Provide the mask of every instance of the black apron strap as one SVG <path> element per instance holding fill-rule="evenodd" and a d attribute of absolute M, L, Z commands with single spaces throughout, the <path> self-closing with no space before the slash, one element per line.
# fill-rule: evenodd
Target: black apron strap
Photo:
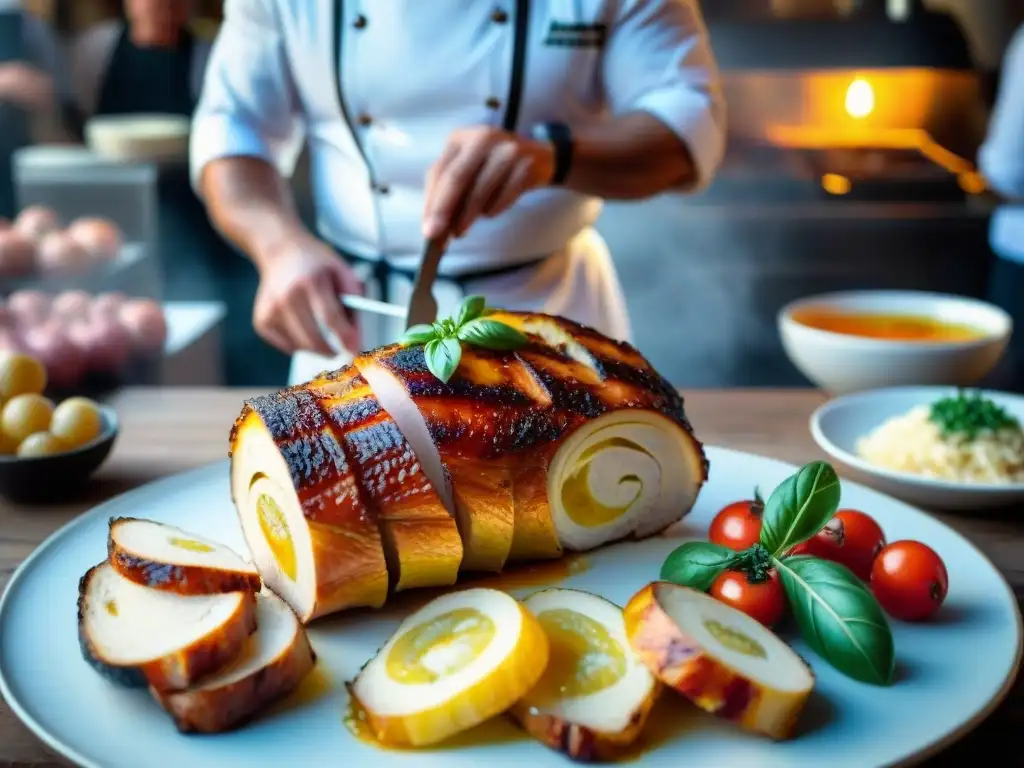
<path fill-rule="evenodd" d="M 371 271 L 371 279 L 377 287 L 380 300 L 390 304 L 390 279 L 394 274 L 407 278 L 410 282 L 415 282 L 418 272 L 414 269 L 391 266 L 384 258 L 369 258 L 349 253 L 334 245 L 335 252 L 349 264 L 369 264 Z M 453 276 L 438 275 L 437 281 L 455 284 L 465 295 L 468 284 L 474 281 L 530 271 L 547 261 L 552 256 L 542 256 L 513 264 L 503 265 Z"/>

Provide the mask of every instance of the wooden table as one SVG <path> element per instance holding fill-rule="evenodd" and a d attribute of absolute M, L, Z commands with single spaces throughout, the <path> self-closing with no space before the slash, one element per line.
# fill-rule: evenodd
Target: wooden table
<path fill-rule="evenodd" d="M 257 392 L 234 389 L 126 389 L 112 401 L 122 420 L 122 433 L 111 457 L 88 490 L 88 496 L 74 503 L 30 509 L 3 503 L 0 507 L 0 590 L 23 559 L 48 535 L 86 509 L 107 498 L 147 482 L 226 457 L 228 430 L 244 399 Z M 724 390 L 687 393 L 687 409 L 698 435 L 704 442 L 770 456 L 798 464 L 823 457 L 806 430 L 809 415 L 825 398 L 815 391 Z M 1006 701 L 975 731 L 927 765 L 967 765 L 981 750 L 1003 754 L 1002 764 L 1021 764 L 1018 737 L 1024 730 L 1024 686 L 1019 679 Z M 1024 528 L 1010 513 L 964 516 L 938 515 L 978 545 L 1003 572 L 1020 600 L 1024 593 Z M 6 705 L 0 701 L 0 767 L 59 766 L 63 764 L 43 746 L 18 722 Z"/>

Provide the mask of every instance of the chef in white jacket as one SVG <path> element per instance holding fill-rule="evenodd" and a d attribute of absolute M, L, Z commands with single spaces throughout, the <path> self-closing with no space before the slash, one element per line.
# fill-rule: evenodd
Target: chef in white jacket
<path fill-rule="evenodd" d="M 223 26 L 212 52 L 191 136 L 192 177 L 215 225 L 252 258 L 261 278 L 252 316 L 257 332 L 279 349 L 295 353 L 290 379 L 297 383 L 350 360 L 349 352 L 395 339 L 402 328 L 362 317 L 362 335 L 336 298 L 339 293 L 363 291 L 397 304 L 407 302 L 426 236 L 453 233 L 434 292 L 443 316 L 467 293 L 485 294 L 492 305 L 562 314 L 623 340 L 630 334 L 624 299 L 606 246 L 593 228 L 604 199 L 639 199 L 669 191 L 693 191 L 709 183 L 723 155 L 725 115 L 718 77 L 697 0 L 497 0 L 493 3 L 456 0 L 226 0 Z M 286 184 L 304 138 L 309 147 L 319 238 L 301 225 Z"/>

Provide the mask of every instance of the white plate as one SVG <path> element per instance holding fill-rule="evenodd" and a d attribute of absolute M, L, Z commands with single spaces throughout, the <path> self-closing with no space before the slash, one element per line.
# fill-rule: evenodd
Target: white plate
<path fill-rule="evenodd" d="M 941 398 L 955 395 L 957 390 L 951 387 L 898 387 L 875 390 L 839 397 L 819 407 L 810 418 L 810 431 L 817 444 L 830 456 L 855 471 L 861 479 L 877 489 L 917 505 L 933 509 L 965 510 L 1005 506 L 1024 502 L 1024 483 L 1004 484 L 967 484 L 928 478 L 878 467 L 859 457 L 856 452 L 856 441 L 888 419 L 905 413 L 916 406 L 929 404 Z M 1024 397 L 987 390 L 976 390 L 991 399 L 1024 423 Z"/>
<path fill-rule="evenodd" d="M 396 627 L 401 611 L 353 614 L 313 624 L 310 635 L 332 686 L 322 697 L 288 706 L 233 733 L 214 736 L 184 736 L 143 692 L 117 688 L 96 674 L 81 658 L 76 637 L 75 610 L 78 577 L 104 556 L 108 517 L 129 514 L 170 522 L 240 548 L 244 546 L 229 497 L 226 461 L 138 489 L 89 512 L 49 538 L 13 576 L 0 608 L 0 690 L 17 715 L 53 749 L 81 765 L 108 768 L 263 766 L 340 765 L 420 768 L 470 766 L 566 766 L 562 757 L 525 738 L 503 719 L 484 727 L 487 739 L 462 738 L 459 747 L 410 752 L 380 751 L 351 736 L 341 724 L 346 701 L 342 680 L 350 679 Z M 939 521 L 853 483 L 844 485 L 843 503 L 867 510 L 879 520 L 891 540 L 912 536 L 928 542 L 945 559 L 951 580 L 947 602 L 934 622 L 922 625 L 893 624 L 898 653 L 898 682 L 887 689 L 858 683 L 834 671 L 799 642 L 793 644 L 810 661 L 818 677 L 816 693 L 803 717 L 799 738 L 776 744 L 712 719 L 666 693 L 667 714 L 677 716 L 676 736 L 643 754 L 638 764 L 649 766 L 867 768 L 918 759 L 976 725 L 1005 694 L 1019 664 L 1022 622 L 1012 592 L 990 562 L 969 543 Z M 755 483 L 768 488 L 783 480 L 795 468 L 772 460 L 712 447 L 710 481 L 694 511 L 672 537 L 612 546 L 591 556 L 590 569 L 567 578 L 566 585 L 593 591 L 621 604 L 656 576 L 663 558 L 684 537 L 704 536 L 710 519 L 722 505 L 747 495 Z"/>

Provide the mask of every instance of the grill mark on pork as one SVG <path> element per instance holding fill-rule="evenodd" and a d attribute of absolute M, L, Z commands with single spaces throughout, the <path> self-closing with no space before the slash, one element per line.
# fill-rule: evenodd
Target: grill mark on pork
<path fill-rule="evenodd" d="M 295 390 L 257 397 L 249 402 L 278 446 L 307 519 L 348 529 L 354 518 L 366 523 L 375 523 L 374 517 L 365 503 L 350 466 L 332 425 L 328 420 L 314 394 L 306 390 Z"/>
<path fill-rule="evenodd" d="M 416 454 L 392 418 L 381 406 L 362 377 L 357 375 L 363 386 L 350 389 L 347 397 L 321 399 L 321 405 L 327 415 L 338 427 L 341 443 L 359 485 L 365 494 L 365 503 L 376 515 L 392 590 L 406 589 L 410 586 L 431 586 L 454 583 L 463 554 L 463 544 L 456 525 L 424 471 Z"/>
<path fill-rule="evenodd" d="M 447 384 L 440 381 L 427 369 L 423 345 L 406 347 L 393 346 L 384 348 L 373 354 L 375 359 L 402 380 L 413 399 L 433 397 L 464 398 L 480 403 L 496 404 L 505 406 L 534 404 L 534 400 L 510 384 L 483 385 L 456 373 Z M 500 368 L 507 368 L 509 364 L 508 354 L 472 347 L 463 351 L 464 360 L 474 356 Z"/>

